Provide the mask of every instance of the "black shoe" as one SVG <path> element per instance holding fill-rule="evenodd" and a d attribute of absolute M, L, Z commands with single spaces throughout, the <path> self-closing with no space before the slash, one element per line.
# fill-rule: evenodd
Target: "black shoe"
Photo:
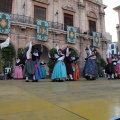
<path fill-rule="evenodd" d="M 35 80 L 32 80 L 32 82 L 35 82 Z"/>
<path fill-rule="evenodd" d="M 26 82 L 29 82 L 29 80 L 26 80 Z"/>

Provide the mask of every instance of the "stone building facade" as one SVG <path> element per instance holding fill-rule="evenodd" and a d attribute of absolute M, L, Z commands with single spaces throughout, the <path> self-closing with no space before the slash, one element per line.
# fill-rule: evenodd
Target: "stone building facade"
<path fill-rule="evenodd" d="M 79 54 L 81 52 L 82 52 L 81 57 L 79 60 L 79 65 L 81 69 L 84 67 L 84 59 L 86 56 L 85 50 L 86 46 L 91 45 L 93 41 L 93 36 L 92 32 L 98 32 L 100 36 L 100 47 L 96 47 L 97 50 L 100 55 L 101 56 L 105 58 L 106 54 L 106 44 L 108 40 L 106 39 L 105 26 L 105 14 L 104 10 L 106 7 L 102 2 L 102 0 L 0 0 L 1 6 L 5 6 L 4 7 L 0 8 L 0 12 L 10 13 L 11 15 L 11 25 L 10 32 L 12 36 L 11 41 L 14 46 L 15 46 L 16 50 L 22 47 L 26 47 L 27 43 L 31 41 L 33 41 L 34 45 L 40 47 L 40 43 L 44 46 L 44 50 L 41 59 L 45 59 L 46 63 L 47 61 L 47 52 L 57 44 L 63 49 L 64 49 L 68 46 Z M 48 21 L 49 25 L 49 32 L 48 41 L 44 42 L 46 41 L 37 40 L 36 37 L 37 30 L 36 19 L 45 20 L 43 21 Z M 77 43 L 73 44 L 67 42 L 67 34 L 66 27 L 67 25 L 75 27 L 76 31 L 76 42 Z M 5 40 L 6 36 L 6 34 L 0 34 L 0 40 Z M 9 8 L 8 5 L 8 1 L 9 3 Z"/>
<path fill-rule="evenodd" d="M 120 6 L 118 6 L 113 9 L 117 12 L 118 12 L 119 24 L 116 25 L 117 32 L 118 44 L 118 49 L 120 52 Z"/>

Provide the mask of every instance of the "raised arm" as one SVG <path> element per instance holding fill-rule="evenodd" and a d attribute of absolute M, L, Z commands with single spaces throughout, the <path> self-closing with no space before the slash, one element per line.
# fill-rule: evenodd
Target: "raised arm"
<path fill-rule="evenodd" d="M 10 42 L 10 37 L 8 37 L 5 42 L 1 43 L 0 45 L 1 49 L 5 47 L 8 47 Z"/>
<path fill-rule="evenodd" d="M 27 56 L 26 54 L 28 60 L 29 58 L 29 56 L 31 52 L 32 48 L 32 40 L 29 45 L 28 51 L 27 52 Z"/>
<path fill-rule="evenodd" d="M 67 46 L 66 53 L 66 57 L 70 56 L 69 55 L 69 48 Z"/>

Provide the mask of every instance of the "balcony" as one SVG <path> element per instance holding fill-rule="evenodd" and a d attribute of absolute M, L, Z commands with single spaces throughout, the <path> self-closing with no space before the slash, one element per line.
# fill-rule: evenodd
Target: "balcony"
<path fill-rule="evenodd" d="M 36 21 L 37 20 L 31 17 L 25 16 L 24 15 L 12 14 L 11 17 L 11 21 L 14 23 L 20 23 L 18 24 L 22 23 L 23 25 L 23 23 L 29 25 L 35 25 L 36 26 L 37 25 Z M 49 24 L 49 28 L 52 29 L 56 29 L 60 30 L 67 31 L 67 26 L 61 23 L 56 22 L 52 22 L 48 21 Z M 80 32 L 79 28 L 75 27 L 77 33 L 81 33 Z"/>
<path fill-rule="evenodd" d="M 82 34 L 90 35 L 88 36 L 93 36 L 93 32 L 95 31 L 91 31 L 89 30 L 85 32 Z M 102 36 L 102 33 L 98 32 L 96 32 L 100 34 L 100 38 L 103 38 L 105 36 Z"/>
<path fill-rule="evenodd" d="M 17 14 L 13 14 L 12 13 L 11 18 L 12 23 L 23 24 L 31 25 L 36 27 L 37 23 L 36 24 L 36 19 L 35 19 L 31 17 Z M 48 21 L 49 25 L 50 30 L 51 29 L 54 29 L 63 31 L 67 31 L 67 25 L 65 25 L 61 23 L 56 22 L 52 22 Z M 93 36 L 92 31 L 89 31 L 89 30 L 85 32 L 82 34 L 90 35 L 88 36 Z M 76 31 L 76 33 L 80 34 L 80 28 L 75 27 Z M 106 38 L 103 36 L 102 37 L 102 33 L 100 33 L 100 37 L 102 38 Z"/>

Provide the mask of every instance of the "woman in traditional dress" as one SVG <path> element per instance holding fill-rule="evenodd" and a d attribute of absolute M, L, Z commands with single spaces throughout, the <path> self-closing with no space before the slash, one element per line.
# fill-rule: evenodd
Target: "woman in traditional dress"
<path fill-rule="evenodd" d="M 85 59 L 86 61 L 83 71 L 83 75 L 86 79 L 90 80 L 94 80 L 98 78 L 98 70 L 96 61 L 96 57 L 95 52 L 93 46 L 88 47 L 90 48 L 86 48 L 87 56 Z"/>
<path fill-rule="evenodd" d="M 39 81 L 42 77 L 42 73 L 41 66 L 39 60 L 41 55 L 43 51 L 43 47 L 41 44 L 41 49 L 40 53 L 38 48 L 34 48 L 32 51 L 32 59 L 34 64 L 35 70 L 35 79 L 34 77 L 33 82 L 38 82 L 38 79 Z"/>
<path fill-rule="evenodd" d="M 74 70 L 73 71 L 73 79 L 76 80 L 80 80 L 80 70 L 78 65 L 76 61 L 80 58 L 78 57 L 73 56 L 71 57 L 72 61 L 72 66 Z"/>
<path fill-rule="evenodd" d="M 65 57 L 66 56 L 62 53 L 62 49 L 58 49 L 58 54 L 55 54 L 54 57 L 55 61 L 56 59 L 56 63 L 53 70 L 51 79 L 53 80 L 51 81 L 57 81 L 55 80 L 61 81 L 65 81 L 65 80 L 67 77 L 66 67 L 63 61 Z"/>
<path fill-rule="evenodd" d="M 46 77 L 46 69 L 45 66 L 46 64 L 43 59 L 40 63 L 41 65 L 42 77 L 44 80 Z"/>
<path fill-rule="evenodd" d="M 35 71 L 34 64 L 32 60 L 32 53 L 31 55 L 32 47 L 32 40 L 29 44 L 29 47 L 26 53 L 26 58 L 27 58 L 23 72 L 23 74 L 26 78 L 26 82 L 30 82 L 29 81 L 31 78 L 31 76 L 34 81 L 35 79 Z"/>
<path fill-rule="evenodd" d="M 23 77 L 22 65 L 19 58 L 16 58 L 16 65 L 14 69 L 13 78 L 16 79 L 22 79 Z"/>
<path fill-rule="evenodd" d="M 120 77 L 120 56 L 118 56 L 118 59 L 115 70 L 116 70 L 118 77 L 119 79 Z"/>
<path fill-rule="evenodd" d="M 114 78 L 117 78 L 117 74 L 116 67 L 118 59 L 116 55 L 112 56 L 112 62 L 114 66 L 115 71 L 114 76 Z"/>

